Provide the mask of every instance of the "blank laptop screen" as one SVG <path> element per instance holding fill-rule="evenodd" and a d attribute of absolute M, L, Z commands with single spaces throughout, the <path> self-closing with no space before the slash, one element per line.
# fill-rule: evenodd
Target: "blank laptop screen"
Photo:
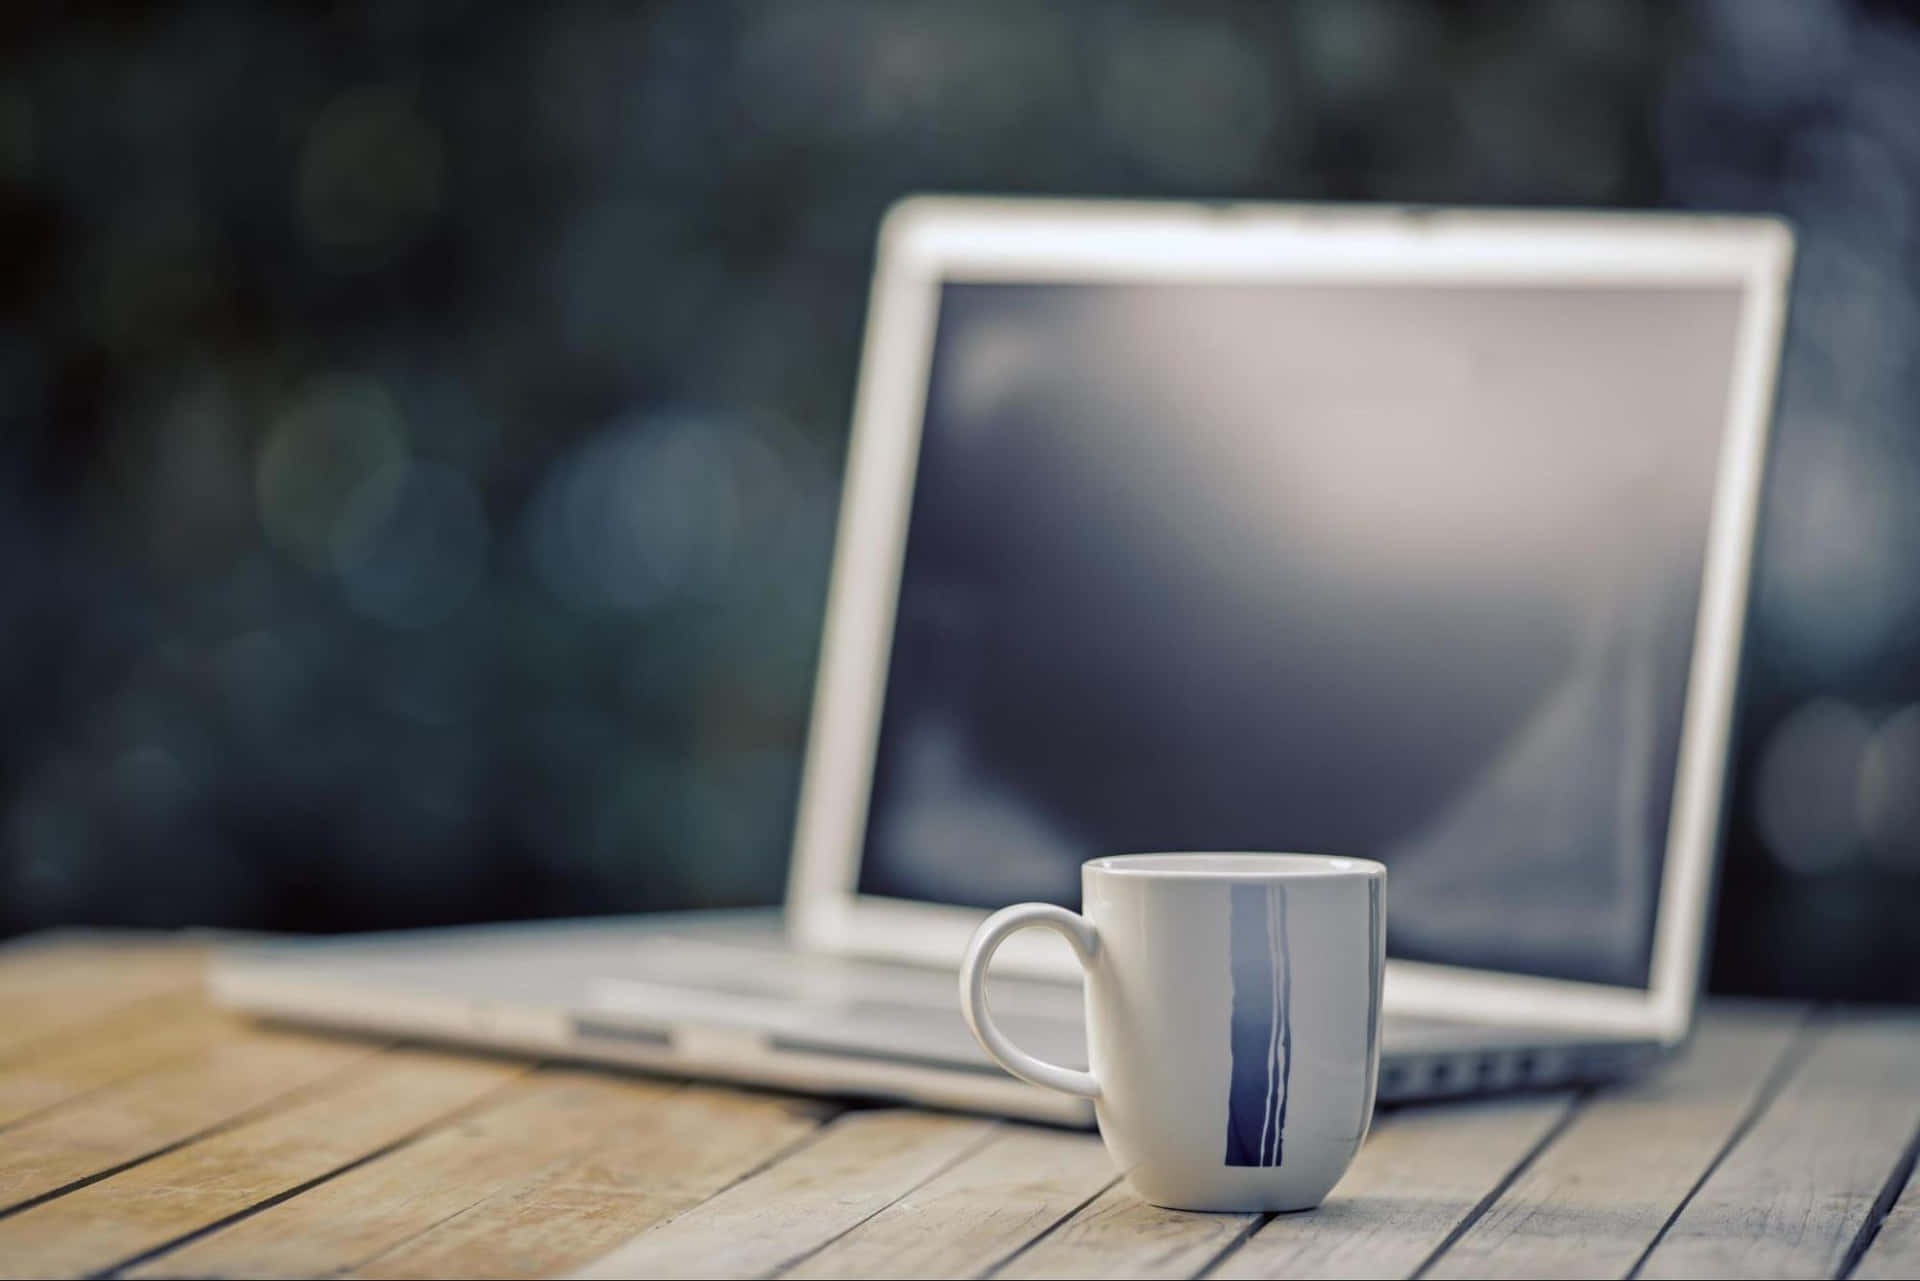
<path fill-rule="evenodd" d="M 1702 566 L 1741 300 L 1732 286 L 1367 284 L 962 284 L 943 288 L 859 885 L 862 893 L 988 907 L 1033 897 L 1077 905 L 1079 863 L 1101 853 L 1179 850 L 1311 851 L 1376 857 L 1390 866 L 1390 951 L 1405 958 L 1630 986 L 1646 985 Z"/>

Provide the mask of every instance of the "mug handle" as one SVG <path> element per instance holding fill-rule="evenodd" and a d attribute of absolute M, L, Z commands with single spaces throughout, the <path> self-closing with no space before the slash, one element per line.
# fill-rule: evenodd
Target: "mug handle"
<path fill-rule="evenodd" d="M 1102 1090 L 1091 1073 L 1042 1061 L 1014 1046 L 993 1022 L 987 1004 L 985 978 L 992 957 L 1004 940 L 1021 927 L 1038 926 L 1052 929 L 1067 938 L 1083 968 L 1089 965 L 1099 946 L 1099 937 L 1092 924 L 1082 916 L 1053 904 L 1023 903 L 997 911 L 979 926 L 968 943 L 960 969 L 959 983 L 962 1011 L 969 1027 L 986 1052 L 1009 1072 L 1032 1083 L 1090 1099 L 1099 1099 Z"/>

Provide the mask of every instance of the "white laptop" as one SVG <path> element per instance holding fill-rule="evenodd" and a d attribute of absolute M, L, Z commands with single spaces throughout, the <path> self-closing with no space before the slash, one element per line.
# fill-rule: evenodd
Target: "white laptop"
<path fill-rule="evenodd" d="M 1771 218 L 916 197 L 890 212 L 880 242 L 784 919 L 773 912 L 514 925 L 235 946 L 218 957 L 213 988 L 229 1006 L 285 1019 L 745 1081 L 1087 1123 L 1086 1103 L 1018 1082 L 987 1061 L 961 1024 L 953 974 L 965 936 L 990 908 L 1033 897 L 1075 906 L 1084 858 L 1136 850 L 1302 850 L 1379 857 L 1391 868 L 1383 1099 L 1604 1080 L 1650 1060 L 1689 1032 L 1711 902 L 1739 658 L 1792 238 Z M 1002 949 L 994 1008 L 1021 1045 L 1060 1062 L 1083 1056 L 1076 969 L 1059 940 L 1031 931 Z"/>

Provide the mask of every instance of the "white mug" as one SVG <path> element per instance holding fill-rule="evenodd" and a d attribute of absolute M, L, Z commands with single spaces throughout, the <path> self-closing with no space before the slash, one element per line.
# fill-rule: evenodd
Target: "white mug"
<path fill-rule="evenodd" d="M 1178 1210 L 1291 1211 L 1316 1207 L 1344 1173 L 1368 1130 L 1375 1098 L 1384 942 L 1384 865 L 1362 859 L 1297 854 L 1181 853 L 1094 858 L 1082 867 L 1084 916 L 1051 904 L 1025 903 L 996 912 L 973 934 L 960 971 L 961 1008 L 985 1051 L 1019 1078 L 1094 1100 L 1101 1135 L 1135 1192 L 1149 1202 Z M 984 978 L 993 953 L 1012 931 L 1042 925 L 1065 935 L 1084 968 L 1089 1072 L 1040 1061 L 1011 1044 L 992 1022 Z"/>

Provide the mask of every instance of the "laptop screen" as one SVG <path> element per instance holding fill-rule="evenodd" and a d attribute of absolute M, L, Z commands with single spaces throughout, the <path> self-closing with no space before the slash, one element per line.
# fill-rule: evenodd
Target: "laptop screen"
<path fill-rule="evenodd" d="M 1731 285 L 1088 283 L 952 284 L 943 287 L 859 884 L 861 893 L 984 907 L 1035 897 L 1076 906 L 1079 863 L 1100 853 L 1164 850 L 1307 851 L 1372 856 L 1390 865 L 1390 952 L 1402 958 L 1628 986 L 1647 984 L 1697 600 L 1742 299 Z"/>

